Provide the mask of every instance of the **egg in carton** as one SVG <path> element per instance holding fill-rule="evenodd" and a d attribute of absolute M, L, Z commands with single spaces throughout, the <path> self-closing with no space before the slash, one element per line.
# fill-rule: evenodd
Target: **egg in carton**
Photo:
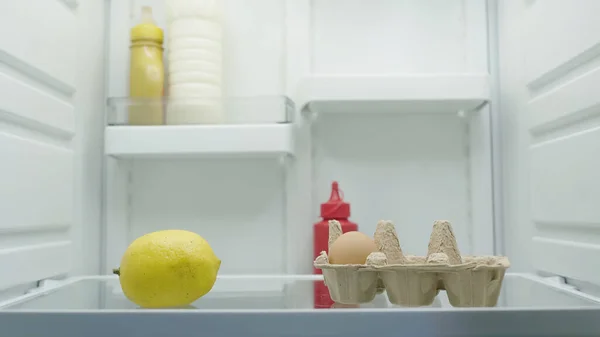
<path fill-rule="evenodd" d="M 429 243 L 427 257 L 409 256 L 403 254 L 394 225 L 389 221 L 382 221 L 377 224 L 374 241 L 378 251 L 370 253 L 367 258 L 365 264 L 355 265 L 330 264 L 326 252 L 322 252 L 314 263 L 315 267 L 321 269 L 332 300 L 345 304 L 358 304 L 372 301 L 377 293 L 385 289 L 390 302 L 396 305 L 411 307 L 431 305 L 440 290 L 446 290 L 450 304 L 455 307 L 491 307 L 496 305 L 506 269 L 510 266 L 508 259 L 502 256 L 461 256 L 459 252 L 451 225 L 448 221 L 435 221 Z M 333 219 L 329 224 L 329 247 L 341 236 L 341 225 Z"/>
<path fill-rule="evenodd" d="M 350 242 L 340 244 L 348 248 L 341 248 L 337 255 L 341 261 L 329 261 L 329 257 L 325 251 L 321 252 L 314 262 L 315 267 L 321 269 L 324 276 L 324 282 L 328 289 L 332 300 L 336 303 L 344 305 L 353 305 L 372 302 L 377 294 L 384 292 L 384 287 L 377 270 L 369 269 L 366 267 L 382 263 L 385 259 L 385 255 L 379 252 L 375 243 L 364 234 L 358 233 L 358 238 L 350 238 Z M 334 242 L 343 235 L 340 223 L 334 219 L 329 222 L 329 235 L 328 250 L 334 257 Z M 347 262 L 357 258 L 361 258 L 355 255 L 362 255 L 363 262 L 367 253 L 366 264 L 354 264 Z M 374 251 L 370 255 L 366 250 Z M 353 234 L 352 231 L 344 237 Z"/>

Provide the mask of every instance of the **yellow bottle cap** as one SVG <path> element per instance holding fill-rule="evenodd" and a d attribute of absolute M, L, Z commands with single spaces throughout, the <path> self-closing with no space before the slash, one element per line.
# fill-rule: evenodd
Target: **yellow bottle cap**
<path fill-rule="evenodd" d="M 152 8 L 148 6 L 142 7 L 141 21 L 138 25 L 134 26 L 131 30 L 131 41 L 142 40 L 153 40 L 161 44 L 164 39 L 164 34 L 162 29 L 156 25 L 153 19 L 152 14 Z"/>

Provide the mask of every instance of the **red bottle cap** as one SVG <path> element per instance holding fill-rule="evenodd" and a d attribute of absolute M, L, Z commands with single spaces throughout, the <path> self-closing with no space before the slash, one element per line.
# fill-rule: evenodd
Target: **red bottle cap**
<path fill-rule="evenodd" d="M 321 204 L 321 217 L 325 219 L 346 219 L 350 217 L 350 204 L 343 201 L 343 196 L 343 192 L 340 190 L 336 181 L 332 182 L 332 187 L 330 199 L 326 202 Z M 342 192 L 342 196 L 340 196 L 341 191 Z"/>

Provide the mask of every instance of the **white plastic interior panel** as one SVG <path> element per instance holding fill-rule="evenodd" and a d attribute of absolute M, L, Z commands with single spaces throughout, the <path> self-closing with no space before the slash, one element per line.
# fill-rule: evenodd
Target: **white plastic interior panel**
<path fill-rule="evenodd" d="M 556 0 L 543 1 L 502 2 L 501 11 L 505 40 L 501 39 L 507 48 L 502 56 L 506 57 L 507 80 L 502 85 L 511 95 L 502 111 L 513 116 L 520 115 L 516 121 L 524 132 L 507 136 L 515 138 L 522 149 L 516 152 L 514 172 L 521 178 L 507 182 L 515 194 L 523 195 L 517 201 L 526 202 L 530 211 L 517 208 L 511 209 L 520 229 L 508 225 L 506 238 L 533 237 L 533 243 L 522 248 L 513 247 L 512 254 L 516 256 L 531 256 L 534 269 L 600 285 L 600 276 L 597 271 L 600 266 L 600 212 L 598 207 L 600 196 L 597 192 L 600 188 L 597 171 L 600 149 L 600 99 L 596 93 L 600 83 L 600 23 L 592 14 L 600 10 L 600 3 L 590 0 L 577 2 L 577 6 Z"/>
<path fill-rule="evenodd" d="M 107 127 L 105 133 L 105 154 L 121 158 L 144 157 L 158 158 L 163 157 L 187 156 L 258 155 L 284 155 L 293 153 L 293 124 L 256 124 L 254 125 L 230 125 L 166 126 L 150 126 L 146 127 L 134 126 L 115 126 Z"/>
<path fill-rule="evenodd" d="M 369 114 L 346 115 L 342 125 L 337 115 L 320 115 L 313 128 L 315 179 L 318 192 L 316 202 L 325 202 L 330 196 L 331 181 L 338 180 L 346 200 L 351 203 L 352 219 L 359 224 L 359 229 L 365 233 L 372 235 L 379 220 L 390 219 L 395 223 L 403 250 L 416 255 L 421 254 L 425 255 L 433 221 L 437 219 L 448 219 L 452 222 L 458 243 L 464 252 L 471 252 L 474 245 L 472 233 L 472 220 L 469 213 L 470 205 L 469 184 L 468 138 L 465 121 L 453 115 L 401 115 L 383 114 L 374 116 Z"/>
<path fill-rule="evenodd" d="M 102 42 L 104 25 L 104 2 L 100 0 L 87 1 L 77 8 L 59 0 L 24 2 L 1 2 L 0 7 L 0 30 L 17 34 L 3 34 L 0 38 L 0 163 L 0 264 L 5 271 L 0 279 L 0 298 L 23 294 L 24 290 L 35 287 L 37 281 L 72 273 L 96 274 L 99 266 L 101 157 L 100 144 L 103 96 L 104 59 Z"/>
<path fill-rule="evenodd" d="M 67 145 L 60 147 L 43 139 L 32 139 L 24 135 L 5 131 L 0 133 L 0 151 L 3 155 L 0 178 L 3 187 L 0 192 L 0 199 L 5 200 L 0 208 L 2 219 L 0 223 L 0 238 L 3 247 L 0 251 L 0 266 L 15 271 L 13 277 L 2 277 L 0 288 L 20 284 L 65 272 L 70 269 L 71 253 L 71 240 L 67 234 L 73 223 L 74 159 L 72 150 Z"/>
<path fill-rule="evenodd" d="M 75 135 L 74 108 L 75 70 L 72 65 L 77 54 L 76 15 L 60 1 L 34 1 L 30 2 L 3 2 L 0 6 L 0 29 L 5 32 L 20 32 L 17 36 L 13 34 L 2 34 L 0 42 L 0 181 L 0 267 L 5 271 L 0 279 L 0 290 L 70 272 L 73 244 L 70 232 L 74 223 L 75 161 L 73 140 Z"/>
<path fill-rule="evenodd" d="M 349 74 L 370 75 L 410 74 L 412 75 L 453 73 L 458 74 L 481 73 L 487 72 L 487 59 L 481 57 L 480 47 L 485 51 L 486 43 L 485 12 L 486 2 L 477 0 L 436 0 L 428 1 L 410 0 L 406 1 L 384 0 L 366 2 L 362 0 L 316 0 L 311 2 L 312 9 L 311 22 L 312 33 L 310 37 L 312 49 L 311 66 L 312 74 L 329 75 L 345 75 Z"/>
<path fill-rule="evenodd" d="M 5 16 L 0 24 L 0 29 L 6 32 L 10 31 L 21 32 L 20 38 L 14 38 L 11 33 L 3 35 L 0 39 L 1 50 L 0 59 L 4 62 L 8 62 L 16 69 L 32 77 L 44 82 L 54 90 L 67 94 L 73 94 L 75 90 L 75 83 L 76 69 L 72 66 L 75 62 L 77 57 L 77 45 L 73 43 L 77 36 L 76 24 L 77 20 L 72 9 L 67 6 L 61 1 L 56 0 L 52 1 L 36 0 L 29 2 L 2 2 L 0 9 Z"/>
<path fill-rule="evenodd" d="M 430 75 L 409 75 L 391 76 L 381 75 L 377 76 L 369 75 L 317 75 L 304 78 L 299 85 L 297 97 L 297 104 L 300 109 L 306 109 L 312 112 L 321 113 L 387 112 L 392 113 L 444 113 L 470 112 L 482 106 L 489 98 L 489 89 L 488 74 L 465 75 L 461 74 L 432 74 Z"/>
<path fill-rule="evenodd" d="M 225 158 L 203 158 L 168 160 L 138 159 L 128 161 L 109 159 L 109 169 L 113 172 L 107 186 L 113 198 L 107 202 L 108 211 L 107 228 L 113 249 L 108 251 L 108 269 L 118 266 L 123 251 L 132 240 L 148 232 L 167 229 L 184 229 L 194 231 L 206 238 L 222 261 L 221 274 L 245 274 L 262 273 L 279 274 L 285 272 L 286 239 L 286 220 L 282 211 L 285 205 L 285 193 L 284 186 L 286 165 L 278 158 L 241 158 L 236 156 Z"/>

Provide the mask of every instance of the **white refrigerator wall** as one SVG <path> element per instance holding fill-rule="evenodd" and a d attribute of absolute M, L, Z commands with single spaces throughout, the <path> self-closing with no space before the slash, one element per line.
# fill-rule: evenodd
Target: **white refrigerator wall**
<path fill-rule="evenodd" d="M 557 0 L 529 1 L 499 1 L 499 69 L 504 182 L 505 246 L 515 270 L 533 269 L 599 285 L 600 225 L 598 162 L 600 151 L 600 97 L 597 92 L 600 85 L 600 23 L 594 14 L 600 12 L 600 2 L 592 0 L 569 2 Z"/>
<path fill-rule="evenodd" d="M 487 107 L 470 117 L 460 118 L 452 111 L 445 115 L 415 114 L 346 114 L 322 115 L 312 122 L 296 113 L 295 158 L 231 158 L 159 161 L 150 160 L 118 161 L 111 159 L 108 166 L 108 244 L 106 269 L 116 266 L 127 244 L 135 237 L 154 230 L 173 228 L 189 229 L 206 237 L 222 260 L 222 273 L 310 273 L 312 266 L 312 224 L 318 220 L 319 204 L 328 199 L 332 179 L 338 181 L 352 207 L 352 218 L 364 233 L 373 233 L 378 219 L 389 219 L 396 222 L 403 248 L 413 254 L 425 254 L 433 220 L 449 218 L 453 223 L 463 253 L 494 253 L 489 111 Z M 230 96 L 287 95 L 294 99 L 297 82 L 305 76 L 327 74 L 361 74 L 365 75 L 488 74 L 486 2 L 476 0 L 394 1 L 326 0 L 225 0 L 225 91 Z M 127 96 L 128 30 L 136 22 L 141 4 L 152 5 L 159 24 L 165 24 L 160 0 L 111 1 L 109 37 L 110 50 L 108 79 L 110 96 Z"/>
<path fill-rule="evenodd" d="M 105 2 L 101 0 L 80 1 L 79 5 L 72 1 L 44 0 L 25 1 L 5 1 L 0 4 L 0 28 L 5 32 L 0 39 L 0 184 L 0 264 L 4 271 L 0 283 L 0 299 L 23 294 L 23 289 L 35 287 L 33 281 L 64 274 L 96 274 L 100 271 L 101 223 L 101 205 L 102 129 L 105 93 Z M 82 303 L 97 300 L 97 295 L 81 296 Z"/>

